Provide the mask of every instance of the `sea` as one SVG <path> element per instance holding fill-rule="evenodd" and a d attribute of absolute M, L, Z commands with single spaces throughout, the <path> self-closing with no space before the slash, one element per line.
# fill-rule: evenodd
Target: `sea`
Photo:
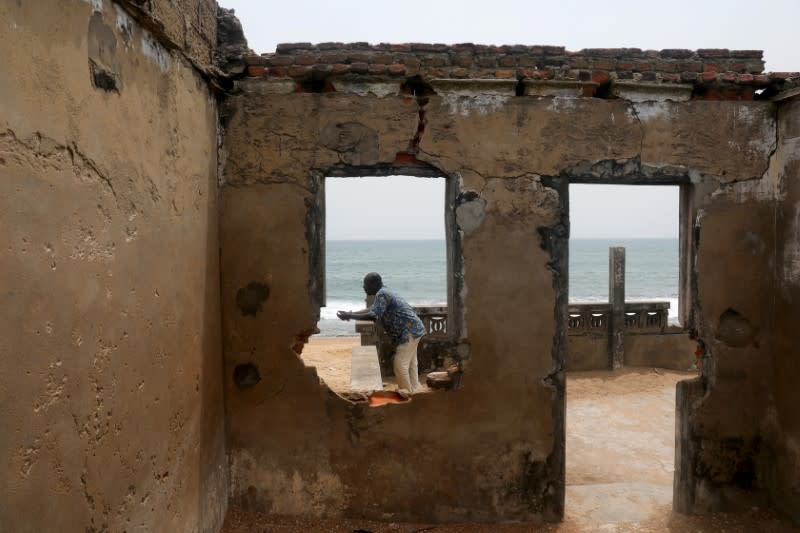
<path fill-rule="evenodd" d="M 446 244 L 444 240 L 331 240 L 326 242 L 326 264 L 327 306 L 321 309 L 321 319 L 318 324 L 321 336 L 354 336 L 354 323 L 336 319 L 336 310 L 357 310 L 365 307 L 362 283 L 364 274 L 373 271 L 380 273 L 386 286 L 394 290 L 413 305 L 446 305 L 447 296 L 446 273 Z M 614 246 L 624 246 L 626 250 L 626 301 L 660 300 L 670 302 L 670 322 L 676 321 L 678 312 L 679 250 L 678 239 L 571 239 L 569 258 L 569 302 L 608 302 L 608 248 Z"/>

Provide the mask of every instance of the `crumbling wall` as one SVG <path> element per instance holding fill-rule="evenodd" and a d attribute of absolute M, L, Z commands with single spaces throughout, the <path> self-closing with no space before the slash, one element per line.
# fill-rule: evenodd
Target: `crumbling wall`
<path fill-rule="evenodd" d="M 764 504 L 768 485 L 769 457 L 764 443 L 772 382 L 774 270 L 775 212 L 777 184 L 773 170 L 776 135 L 775 106 L 767 101 L 758 108 L 709 108 L 716 121 L 726 121 L 735 130 L 734 124 L 747 124 L 750 130 L 744 138 L 732 130 L 725 133 L 729 149 L 719 154 L 719 165 L 693 178 L 691 227 L 693 254 L 693 313 L 702 367 L 702 377 L 678 383 L 674 508 L 683 513 L 713 511 Z M 664 131 L 683 146 L 683 158 L 696 161 L 693 146 L 712 133 L 700 123 L 691 131 Z M 750 158 L 751 166 L 734 169 L 727 165 L 738 158 Z"/>
<path fill-rule="evenodd" d="M 796 336 L 796 327 L 800 317 L 800 100 L 795 95 L 780 103 L 778 109 L 778 149 L 776 155 L 775 166 L 781 183 L 780 198 L 776 219 L 778 231 L 777 239 L 776 270 L 777 285 L 775 319 L 774 382 L 770 391 L 774 400 L 774 409 L 769 412 L 766 422 L 771 425 L 769 436 L 771 443 L 770 455 L 773 459 L 771 493 L 774 504 L 800 524 L 800 412 L 797 408 L 798 402 L 798 384 L 800 380 L 800 351 Z"/>
<path fill-rule="evenodd" d="M 365 516 L 385 519 L 462 520 L 554 520 L 564 513 L 564 372 L 569 181 L 685 184 L 692 187 L 701 223 L 722 231 L 722 244 L 700 240 L 695 292 L 712 310 L 724 303 L 754 317 L 771 298 L 754 287 L 743 304 L 726 296 L 740 290 L 741 276 L 770 275 L 763 263 L 742 262 L 743 255 L 773 234 L 763 226 L 760 195 L 733 195 L 742 180 L 758 190 L 774 147 L 774 110 L 770 102 L 686 101 L 694 93 L 650 92 L 635 100 L 579 97 L 584 91 L 559 84 L 500 80 L 446 80 L 360 75 L 351 71 L 342 78 L 269 77 L 242 81 L 226 112 L 225 165 L 221 220 L 223 336 L 233 502 L 267 512 Z M 296 354 L 315 325 L 320 303 L 320 231 L 325 175 L 386 175 L 392 173 L 445 175 L 451 198 L 445 213 L 453 222 L 451 282 L 456 288 L 450 302 L 465 370 L 462 390 L 417 397 L 408 405 L 373 408 L 343 400 L 320 385 L 313 368 L 305 368 Z M 720 281 L 707 272 L 718 260 L 734 272 Z M 724 413 L 734 435 L 742 432 L 739 412 Z M 716 255 L 728 240 L 735 241 L 734 251 Z M 743 89 L 735 84 L 728 94 L 739 101 Z M 739 372 L 749 371 L 752 359 L 740 359 Z M 736 391 L 717 388 L 722 402 Z M 765 356 L 768 348 L 762 344 L 751 356 Z"/>
<path fill-rule="evenodd" d="M 217 531 L 227 505 L 227 470 L 225 458 L 220 363 L 216 173 L 216 102 L 187 57 L 209 55 L 193 45 L 186 52 L 148 29 L 160 26 L 166 34 L 186 35 L 187 25 L 214 26 L 213 16 L 187 19 L 181 9 L 190 3 L 138 2 L 148 13 L 105 0 L 0 2 L 0 49 L 3 59 L 0 93 L 0 262 L 3 302 L 0 312 L 0 424 L 3 436 L 0 440 L 0 531 Z M 161 22 L 137 17 L 153 12 Z M 193 37 L 175 41 L 188 47 Z"/>

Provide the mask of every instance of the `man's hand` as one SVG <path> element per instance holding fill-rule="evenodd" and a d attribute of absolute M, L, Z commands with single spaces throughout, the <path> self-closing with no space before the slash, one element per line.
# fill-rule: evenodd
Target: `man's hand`
<path fill-rule="evenodd" d="M 339 310 L 341 311 L 337 311 L 337 317 L 342 320 L 345 321 L 349 321 L 351 317 L 351 312 L 347 311 L 345 311 Z"/>

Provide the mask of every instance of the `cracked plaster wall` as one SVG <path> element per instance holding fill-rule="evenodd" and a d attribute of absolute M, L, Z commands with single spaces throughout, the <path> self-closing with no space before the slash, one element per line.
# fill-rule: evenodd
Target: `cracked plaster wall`
<path fill-rule="evenodd" d="M 778 206 L 776 221 L 778 227 L 776 265 L 777 284 L 775 318 L 776 337 L 774 363 L 774 409 L 770 410 L 768 421 L 771 426 L 770 438 L 772 445 L 771 452 L 775 458 L 772 473 L 773 481 L 771 494 L 776 505 L 800 524 L 800 413 L 797 408 L 797 385 L 800 381 L 800 354 L 795 333 L 800 314 L 800 100 L 796 97 L 780 104 L 779 111 L 779 145 L 776 161 L 777 172 L 780 180 L 780 202 Z"/>
<path fill-rule="evenodd" d="M 118 5 L 108 1 L 0 2 L 0 49 L 4 58 L 0 89 L 0 266 L 3 276 L 0 322 L 0 387 L 0 468 L 4 482 L 0 494 L 0 531 L 215 531 L 220 526 L 227 504 L 227 473 L 224 444 L 219 338 L 216 172 L 216 102 L 181 50 L 171 51 Z M 182 22 L 165 17 L 159 24 L 168 32 L 182 32 Z"/>
<path fill-rule="evenodd" d="M 409 97 L 343 94 L 274 94 L 267 81 L 247 80 L 226 109 L 225 167 L 221 223 L 223 336 L 233 502 L 262 511 L 426 520 L 553 520 L 563 515 L 564 334 L 566 294 L 567 183 L 570 178 L 593 182 L 682 183 L 690 187 L 699 233 L 694 298 L 703 311 L 697 322 L 703 334 L 714 338 L 716 318 L 728 307 L 737 307 L 764 332 L 770 303 L 771 260 L 773 191 L 768 182 L 769 159 L 775 147 L 774 107 L 765 102 L 640 102 L 578 98 L 507 97 L 494 94 L 446 94 L 431 96 L 422 115 L 424 130 L 418 143 L 409 142 L 419 131 L 419 102 Z M 333 172 L 366 175 L 370 168 L 386 170 L 411 145 L 416 157 L 446 177 L 456 192 L 447 209 L 454 211 L 459 231 L 453 242 L 462 266 L 452 274 L 463 281 L 455 302 L 466 367 L 462 391 L 418 397 L 409 405 L 373 409 L 345 401 L 321 386 L 313 368 L 305 368 L 294 352 L 314 326 L 319 303 L 315 298 L 315 209 L 324 195 L 320 178 Z M 764 341 L 734 354 L 714 345 L 723 361 L 707 367 L 709 396 L 703 412 L 690 411 L 693 430 L 712 444 L 723 438 L 747 438 L 755 432 L 752 418 L 765 412 L 763 362 L 769 345 Z M 237 291 L 253 282 L 270 284 L 270 296 L 258 314 L 246 315 L 234 305 Z M 247 389 L 236 388 L 232 378 L 235 366 L 250 362 L 260 367 L 261 382 Z"/>

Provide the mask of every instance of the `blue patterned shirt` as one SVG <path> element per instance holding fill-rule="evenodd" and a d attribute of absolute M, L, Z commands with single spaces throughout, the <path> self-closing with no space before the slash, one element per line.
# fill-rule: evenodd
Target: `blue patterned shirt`
<path fill-rule="evenodd" d="M 407 337 L 409 333 L 415 338 L 419 338 L 426 333 L 424 325 L 411 306 L 402 298 L 384 287 L 376 292 L 374 304 L 368 309 L 376 318 L 382 322 L 385 332 L 401 345 L 408 342 Z"/>

